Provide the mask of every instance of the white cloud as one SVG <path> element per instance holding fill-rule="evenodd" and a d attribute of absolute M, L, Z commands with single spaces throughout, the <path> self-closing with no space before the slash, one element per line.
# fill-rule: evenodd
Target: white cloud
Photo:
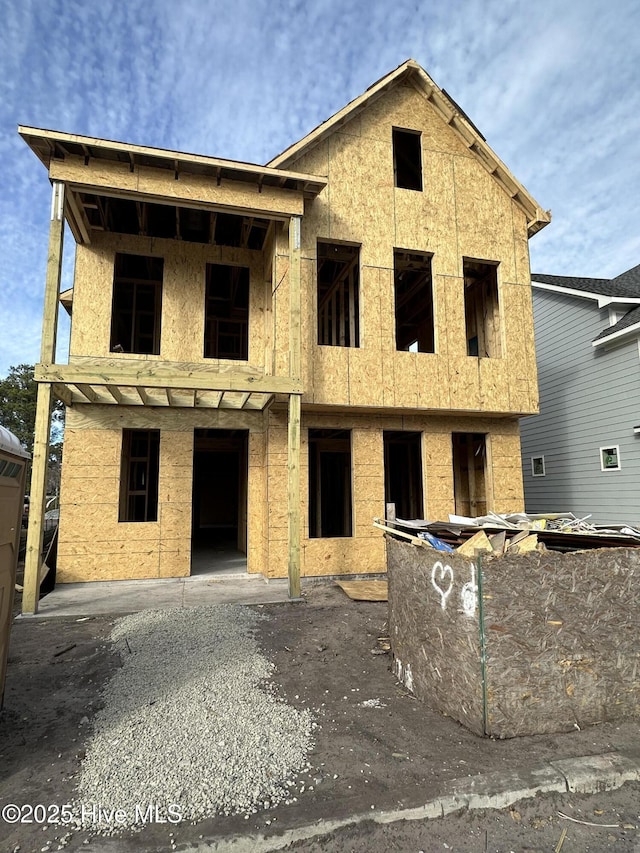
<path fill-rule="evenodd" d="M 637 141 L 640 131 L 640 93 L 637 85 L 639 8 L 633 0 L 519 3 L 514 0 L 459 0 L 455 4 L 425 0 L 374 0 L 346 4 L 339 0 L 237 0 L 233 4 L 210 0 L 167 0 L 88 3 L 77 0 L 7 2 L 0 37 L 0 241 L 0 376 L 11 363 L 37 359 L 48 225 L 49 189 L 45 171 L 14 132 L 19 122 L 81 133 L 264 163 L 411 55 L 465 108 L 499 155 L 544 207 L 552 207 L 555 221 L 531 242 L 532 265 L 537 271 L 582 275 L 614 275 L 639 262 L 635 202 L 640 175 Z"/>

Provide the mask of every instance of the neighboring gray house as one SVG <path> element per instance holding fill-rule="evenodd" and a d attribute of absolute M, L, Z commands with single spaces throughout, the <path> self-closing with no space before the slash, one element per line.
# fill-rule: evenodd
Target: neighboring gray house
<path fill-rule="evenodd" d="M 624 523 L 640 525 L 640 264 L 611 280 L 532 274 L 535 335 L 540 394 L 540 415 L 521 419 L 521 430 L 525 501 L 528 512 L 571 511 L 581 517 L 591 514 L 590 521 L 602 524 Z"/>

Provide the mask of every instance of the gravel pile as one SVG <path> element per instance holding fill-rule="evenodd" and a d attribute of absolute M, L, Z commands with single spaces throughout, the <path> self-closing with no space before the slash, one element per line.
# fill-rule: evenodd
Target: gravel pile
<path fill-rule="evenodd" d="M 216 814 L 251 813 L 289 800 L 296 775 L 309 767 L 306 757 L 312 743 L 313 720 L 309 712 L 296 710 L 274 695 L 267 681 L 274 667 L 259 651 L 252 631 L 261 616 L 248 608 L 224 605 L 216 607 L 162 611 L 147 611 L 126 616 L 115 624 L 112 635 L 124 662 L 104 691 L 104 708 L 97 713 L 81 771 L 78 805 L 86 816 L 95 805 L 106 812 L 120 808 L 126 816 L 118 815 L 118 830 L 139 826 L 142 813 L 150 804 L 162 814 L 180 814 L 182 820 L 198 821 Z M 113 829 L 113 821 L 99 821 L 92 828 Z"/>

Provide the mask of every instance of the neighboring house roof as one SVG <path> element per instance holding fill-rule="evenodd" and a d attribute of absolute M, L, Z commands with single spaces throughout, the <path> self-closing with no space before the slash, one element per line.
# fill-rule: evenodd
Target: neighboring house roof
<path fill-rule="evenodd" d="M 532 273 L 532 281 L 543 283 L 569 290 L 577 290 L 593 294 L 612 297 L 633 298 L 640 298 L 640 265 L 612 279 L 575 277 L 569 276 L 562 276 Z"/>
<path fill-rule="evenodd" d="M 451 97 L 441 89 L 415 60 L 409 59 L 373 84 L 361 95 L 352 101 L 297 142 L 291 145 L 266 165 L 271 168 L 291 167 L 297 158 L 311 149 L 396 85 L 411 84 L 435 110 L 445 123 L 449 125 L 470 151 L 527 216 L 528 232 L 530 237 L 551 221 L 551 212 L 542 210 L 536 201 L 508 169 L 486 142 L 485 138 Z"/>
<path fill-rule="evenodd" d="M 597 300 L 600 308 L 614 300 L 633 305 L 621 319 L 601 332 L 592 342 L 594 348 L 632 334 L 640 334 L 640 264 L 611 279 L 590 278 L 532 273 L 532 284 L 540 284 L 554 290 L 563 291 L 568 295 L 588 294 Z"/>
<path fill-rule="evenodd" d="M 599 342 L 610 341 L 615 335 L 616 339 L 632 332 L 636 333 L 640 333 L 640 306 L 637 306 L 625 314 L 618 322 L 602 331 L 592 342 L 595 347 Z"/>

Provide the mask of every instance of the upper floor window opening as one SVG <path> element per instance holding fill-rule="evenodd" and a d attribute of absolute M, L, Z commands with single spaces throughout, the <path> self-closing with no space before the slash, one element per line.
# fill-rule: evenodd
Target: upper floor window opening
<path fill-rule="evenodd" d="M 317 246 L 317 303 L 318 325 L 318 344 L 323 345 L 350 347 L 359 347 L 359 247 L 342 244 L 325 243 L 319 242 Z"/>
<path fill-rule="evenodd" d="M 434 353 L 435 349 L 434 334 L 434 308 L 431 263 L 431 255 L 395 250 L 394 256 L 395 327 L 396 331 L 396 349 L 401 351 Z"/>
<path fill-rule="evenodd" d="M 393 144 L 394 178 L 396 187 L 419 191 L 423 191 L 422 164 L 421 135 L 420 131 L 393 128 L 392 134 Z"/>
<path fill-rule="evenodd" d="M 205 321 L 204 340 L 204 357 L 240 360 L 248 360 L 249 294 L 250 270 L 246 267 L 217 264 L 207 264 L 206 271 Z"/>
<path fill-rule="evenodd" d="M 117 253 L 115 259 L 113 290 L 110 350 L 117 353 L 160 354 L 160 345 L 163 262 L 162 258 L 131 254 Z"/>
<path fill-rule="evenodd" d="M 498 358 L 502 357 L 501 332 L 501 321 L 498 292 L 497 271 L 497 263 L 493 263 L 464 258 L 463 264 L 465 313 L 467 352 L 468 356 Z"/>

